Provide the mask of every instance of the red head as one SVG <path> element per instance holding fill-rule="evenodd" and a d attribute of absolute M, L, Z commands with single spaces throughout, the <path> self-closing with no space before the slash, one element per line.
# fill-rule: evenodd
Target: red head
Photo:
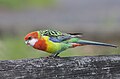
<path fill-rule="evenodd" d="M 26 44 L 31 46 L 35 46 L 34 45 L 38 40 L 40 37 L 40 35 L 38 31 L 33 32 L 29 33 L 25 36 L 25 38 L 24 39 Z"/>
<path fill-rule="evenodd" d="M 31 46 L 36 49 L 45 51 L 47 48 L 47 46 L 44 39 L 42 38 L 39 32 L 40 31 L 34 31 L 36 32 L 32 32 L 26 35 L 24 39 L 26 44 L 30 46 Z"/>

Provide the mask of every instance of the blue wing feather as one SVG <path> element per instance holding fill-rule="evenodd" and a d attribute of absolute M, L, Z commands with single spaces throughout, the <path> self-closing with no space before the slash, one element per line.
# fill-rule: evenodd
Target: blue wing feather
<path fill-rule="evenodd" d="M 54 42 L 61 42 L 71 38 L 71 36 L 60 36 L 58 37 L 50 37 L 49 41 L 50 40 Z"/>

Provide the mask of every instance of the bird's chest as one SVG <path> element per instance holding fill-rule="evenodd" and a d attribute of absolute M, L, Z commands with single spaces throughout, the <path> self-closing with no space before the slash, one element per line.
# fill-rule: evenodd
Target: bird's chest
<path fill-rule="evenodd" d="M 59 43 L 55 43 L 49 40 L 45 39 L 40 39 L 35 43 L 36 44 L 32 47 L 39 50 L 45 51 L 49 53 L 55 53 L 57 51 L 61 49 L 61 47 Z"/>
<path fill-rule="evenodd" d="M 51 41 L 47 42 L 47 44 L 48 44 L 46 52 L 53 53 L 57 52 L 57 51 L 61 50 L 61 46 L 60 43 L 55 43 Z"/>
<path fill-rule="evenodd" d="M 38 40 L 33 47 L 34 48 L 40 50 L 46 51 L 47 47 L 46 41 L 44 40 Z"/>

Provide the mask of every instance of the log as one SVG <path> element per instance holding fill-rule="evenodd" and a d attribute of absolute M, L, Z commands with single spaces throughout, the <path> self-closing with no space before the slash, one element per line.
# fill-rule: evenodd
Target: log
<path fill-rule="evenodd" d="M 0 61 L 0 79 L 120 79 L 120 55 L 113 55 L 109 56 L 82 56 L 70 57 L 52 58 L 37 58 L 31 59 L 13 60 L 4 60 Z"/>

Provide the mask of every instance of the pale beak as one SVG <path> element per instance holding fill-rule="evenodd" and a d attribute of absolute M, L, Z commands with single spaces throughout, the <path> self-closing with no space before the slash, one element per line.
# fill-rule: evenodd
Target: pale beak
<path fill-rule="evenodd" d="M 25 44 L 29 46 L 29 42 L 28 44 L 29 41 L 25 41 Z"/>
<path fill-rule="evenodd" d="M 25 41 L 26 45 L 28 42 L 29 41 Z"/>

